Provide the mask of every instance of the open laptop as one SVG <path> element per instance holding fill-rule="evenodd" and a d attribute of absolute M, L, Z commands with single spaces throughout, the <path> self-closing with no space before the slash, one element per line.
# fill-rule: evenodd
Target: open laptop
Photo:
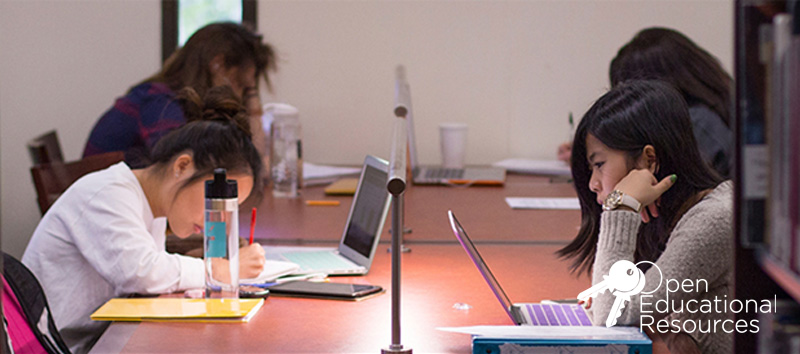
<path fill-rule="evenodd" d="M 553 326 L 592 326 L 591 321 L 582 306 L 577 304 L 565 304 L 521 303 L 513 304 L 508 297 L 482 258 L 477 249 L 460 224 L 452 211 L 447 211 L 451 227 L 456 237 L 482 275 L 508 315 L 515 324 L 520 325 Z"/>
<path fill-rule="evenodd" d="M 423 166 L 418 163 L 413 117 L 413 113 L 410 95 L 410 86 L 407 81 L 405 75 L 405 69 L 401 64 L 397 68 L 396 89 L 400 90 L 404 90 L 408 93 L 407 112 L 406 117 L 408 129 L 407 137 L 409 146 L 409 156 L 412 173 L 412 182 L 416 184 L 467 184 L 490 185 L 503 185 L 506 178 L 506 172 L 504 168 L 486 166 L 482 167 L 450 168 L 446 168 L 439 166 Z"/>
<path fill-rule="evenodd" d="M 301 267 L 295 273 L 305 274 L 314 273 L 324 273 L 330 275 L 359 275 L 366 274 L 369 270 L 375 254 L 389 207 L 389 194 L 386 186 L 389 166 L 387 161 L 373 156 L 367 155 L 364 162 L 356 191 L 339 245 L 337 249 L 327 248 L 283 247 L 265 246 L 266 258 L 289 261 L 297 264 Z"/>

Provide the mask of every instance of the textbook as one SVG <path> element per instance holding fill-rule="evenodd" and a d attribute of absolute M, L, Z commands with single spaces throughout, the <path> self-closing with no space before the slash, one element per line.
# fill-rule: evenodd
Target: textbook
<path fill-rule="evenodd" d="M 91 315 L 91 319 L 97 321 L 153 321 L 176 322 L 248 322 L 262 306 L 264 302 L 264 298 L 250 299 L 199 299 L 177 298 L 115 298 L 110 300 Z"/>

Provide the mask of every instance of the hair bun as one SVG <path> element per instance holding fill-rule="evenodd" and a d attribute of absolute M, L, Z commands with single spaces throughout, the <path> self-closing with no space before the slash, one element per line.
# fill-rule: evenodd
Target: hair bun
<path fill-rule="evenodd" d="M 202 100 L 197 92 L 192 87 L 185 87 L 179 92 L 178 96 L 183 104 L 184 113 L 188 122 L 199 120 L 206 121 L 217 121 L 230 122 L 244 132 L 247 136 L 252 137 L 250 126 L 246 109 L 243 105 L 241 99 L 236 95 L 231 87 L 227 86 L 216 86 L 208 90 Z"/>

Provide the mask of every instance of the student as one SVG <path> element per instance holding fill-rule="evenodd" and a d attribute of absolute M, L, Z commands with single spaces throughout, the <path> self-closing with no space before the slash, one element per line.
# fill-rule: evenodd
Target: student
<path fill-rule="evenodd" d="M 111 151 L 125 151 L 125 162 L 134 168 L 147 166 L 151 150 L 157 141 L 171 131 L 192 120 L 184 114 L 183 107 L 175 100 L 177 91 L 185 87 L 192 87 L 202 98 L 211 87 L 228 84 L 240 98 L 244 98 L 248 103 L 253 100 L 258 101 L 254 106 L 261 106 L 258 97 L 259 78 L 263 77 L 269 89 L 270 83 L 268 72 L 276 69 L 275 55 L 271 46 L 262 42 L 262 36 L 236 23 L 214 23 L 201 28 L 190 37 L 185 45 L 168 58 L 159 72 L 133 87 L 102 116 L 91 131 L 83 153 L 84 157 Z M 263 141 L 260 116 L 253 113 L 251 121 L 254 137 L 257 142 Z M 264 155 L 262 144 L 256 144 L 259 151 Z"/>
<path fill-rule="evenodd" d="M 693 300 L 732 299 L 732 185 L 730 181 L 725 182 L 701 159 L 689 122 L 689 112 L 680 94 L 668 84 L 662 82 L 633 80 L 617 85 L 595 102 L 580 122 L 574 138 L 571 165 L 574 182 L 581 206 L 582 222 L 577 237 L 557 253 L 561 256 L 573 259 L 572 269 L 592 275 L 592 284 L 601 283 L 613 264 L 619 260 L 655 262 L 656 266 L 646 270 L 646 291 L 651 291 L 667 279 L 707 280 L 708 288 L 700 287 L 691 292 L 669 292 L 669 302 L 678 304 Z M 657 333 L 674 352 L 728 353 L 732 351 L 732 335 L 718 328 L 710 333 L 706 330 L 716 320 L 732 319 L 730 312 L 696 313 L 653 312 L 648 314 L 656 322 L 663 320 L 682 322 L 688 320 L 701 324 L 702 331 Z M 596 296 L 591 307 L 591 316 L 595 325 L 604 325 L 615 297 L 607 291 Z M 642 321 L 641 296 L 633 296 L 617 320 L 617 324 L 639 326 Z M 646 302 L 653 303 L 667 298 L 666 286 L 662 285 Z M 622 204 L 613 203 L 613 194 L 625 195 Z M 635 212 L 636 203 L 641 203 L 641 212 Z"/>
<path fill-rule="evenodd" d="M 204 102 L 198 102 L 199 97 L 191 88 L 181 92 L 180 96 L 190 114 L 203 114 L 202 118 L 171 132 L 156 144 L 152 153 L 153 164 L 143 169 L 131 169 L 123 162 L 81 178 L 68 188 L 47 212 L 36 229 L 22 259 L 40 281 L 50 302 L 53 317 L 64 340 L 74 353 L 86 353 L 110 323 L 90 321 L 90 314 L 111 298 L 137 293 L 158 294 L 204 287 L 204 264 L 202 259 L 167 253 L 165 249 L 165 233 L 168 223 L 172 232 L 180 238 L 201 232 L 204 224 L 204 183 L 213 178 L 213 169 L 226 168 L 229 178 L 238 181 L 238 197 L 240 203 L 249 196 L 258 198 L 262 189 L 261 176 L 261 160 L 251 141 L 245 110 L 229 86 L 222 86 L 208 90 Z M 259 275 L 265 262 L 263 248 L 255 243 L 241 249 L 239 255 L 240 278 L 251 278 Z"/>
<path fill-rule="evenodd" d="M 724 70 L 718 60 L 681 33 L 672 29 L 652 27 L 642 30 L 620 49 L 610 64 L 609 73 L 612 88 L 630 79 L 652 79 L 665 81 L 677 88 L 689 106 L 690 118 L 694 134 L 701 156 L 724 178 L 729 178 L 732 172 L 733 150 L 733 135 L 731 127 L 731 120 L 733 80 Z M 558 150 L 558 159 L 569 161 L 569 144 L 563 144 Z"/>

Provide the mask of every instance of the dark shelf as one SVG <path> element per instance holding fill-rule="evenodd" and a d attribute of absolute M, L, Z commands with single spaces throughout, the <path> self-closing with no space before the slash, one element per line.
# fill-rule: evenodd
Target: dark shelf
<path fill-rule="evenodd" d="M 800 274 L 791 269 L 787 266 L 776 259 L 766 251 L 761 250 L 757 252 L 757 258 L 764 272 L 768 275 L 785 291 L 796 301 L 800 302 Z"/>

